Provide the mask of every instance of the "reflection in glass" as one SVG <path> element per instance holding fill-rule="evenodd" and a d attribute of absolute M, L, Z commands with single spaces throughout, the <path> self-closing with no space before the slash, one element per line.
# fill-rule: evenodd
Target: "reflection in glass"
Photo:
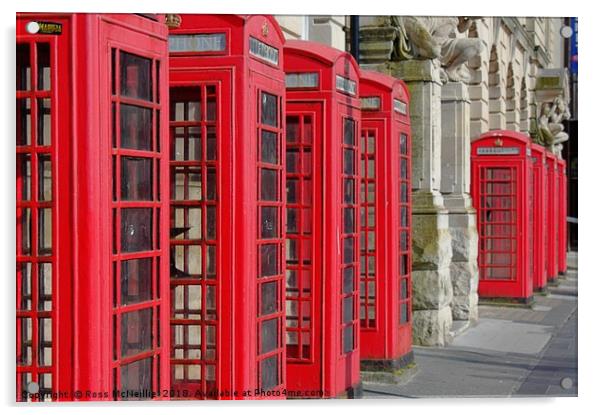
<path fill-rule="evenodd" d="M 278 201 L 278 171 L 269 169 L 262 168 L 261 171 L 261 200 L 266 201 Z"/>
<path fill-rule="evenodd" d="M 122 252 L 136 252 L 150 250 L 152 249 L 152 209 L 148 208 L 129 208 L 121 210 L 121 248 Z"/>
<path fill-rule="evenodd" d="M 145 359 L 139 360 L 123 366 L 120 368 L 121 374 L 121 392 L 125 396 L 121 399 L 128 400 L 150 399 L 148 392 L 142 394 L 142 397 L 135 397 L 133 392 L 148 391 L 152 391 L 152 364 L 153 358 L 147 358 Z"/>
<path fill-rule="evenodd" d="M 261 237 L 262 239 L 278 237 L 278 221 L 279 207 L 261 207 Z"/>
<path fill-rule="evenodd" d="M 31 101 L 29 97 L 24 99 L 16 99 L 16 125 L 17 129 L 16 140 L 18 146 L 31 145 Z"/>
<path fill-rule="evenodd" d="M 152 349 L 152 316 L 153 310 L 150 308 L 143 309 L 121 314 L 121 354 L 122 358 L 140 353 Z"/>
<path fill-rule="evenodd" d="M 121 95 L 150 101 L 152 100 L 152 87 L 151 60 L 122 51 L 120 53 L 120 76 L 121 80 L 120 91 Z"/>
<path fill-rule="evenodd" d="M 354 121 L 351 119 L 347 118 L 345 119 L 344 120 L 344 130 L 343 134 L 344 138 L 343 142 L 347 145 L 355 145 L 355 136 Z"/>
<path fill-rule="evenodd" d="M 276 133 L 264 130 L 261 130 L 261 161 L 267 163 L 278 164 L 279 160 L 278 147 L 278 136 Z"/>
<path fill-rule="evenodd" d="M 121 147 L 126 148 L 151 151 L 152 143 L 152 110 L 147 108 L 124 104 L 120 104 Z"/>
<path fill-rule="evenodd" d="M 37 101 L 38 110 L 37 119 L 37 139 L 38 145 L 45 146 L 51 145 L 51 98 L 38 98 Z"/>
<path fill-rule="evenodd" d="M 261 388 L 265 390 L 271 390 L 279 384 L 278 375 L 278 356 L 272 356 L 261 361 Z"/>
<path fill-rule="evenodd" d="M 343 353 L 347 353 L 353 351 L 354 345 L 354 326 L 352 325 L 348 326 L 343 329 Z"/>
<path fill-rule="evenodd" d="M 121 277 L 121 305 L 126 305 L 149 300 L 152 298 L 152 258 L 144 258 L 125 261 L 122 262 Z"/>
<path fill-rule="evenodd" d="M 278 291 L 278 282 L 274 281 L 261 284 L 261 315 L 266 315 L 271 314 L 277 311 Z"/>
<path fill-rule="evenodd" d="M 343 239 L 343 260 L 345 264 L 349 264 L 354 262 L 354 237 L 348 237 Z"/>
<path fill-rule="evenodd" d="M 261 324 L 261 339 L 262 337 L 261 346 L 261 353 L 267 353 L 276 349 L 278 345 L 278 324 L 279 318 L 263 321 Z"/>
<path fill-rule="evenodd" d="M 153 192 L 152 179 L 153 175 L 152 168 L 152 159 L 146 158 L 122 157 L 121 174 L 121 196 L 122 200 L 153 200 Z"/>
<path fill-rule="evenodd" d="M 279 257 L 278 252 L 279 244 L 267 244 L 260 246 L 260 257 L 261 269 L 260 276 L 268 276 L 277 275 L 279 272 Z"/>
<path fill-rule="evenodd" d="M 263 92 L 261 95 L 261 123 L 267 125 L 276 127 L 278 124 L 277 101 L 277 96 Z"/>

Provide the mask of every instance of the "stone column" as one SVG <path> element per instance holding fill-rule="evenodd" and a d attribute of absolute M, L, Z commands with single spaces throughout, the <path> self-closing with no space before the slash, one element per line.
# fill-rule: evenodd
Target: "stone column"
<path fill-rule="evenodd" d="M 442 84 L 437 63 L 430 60 L 410 60 L 398 62 L 388 62 L 378 65 L 361 65 L 367 69 L 377 70 L 406 81 L 411 96 L 410 109 L 412 128 L 412 183 L 413 223 L 412 238 L 413 260 L 412 272 L 413 290 L 413 344 L 429 346 L 444 346 L 449 342 L 452 319 L 451 303 L 453 290 L 450 274 L 450 265 L 452 257 L 451 238 L 448 223 L 448 210 L 445 208 L 440 190 L 441 182 L 441 88 Z"/>
<path fill-rule="evenodd" d="M 453 288 L 452 315 L 454 320 L 468 320 L 475 321 L 478 317 L 478 266 L 477 262 L 478 248 L 478 234 L 476 226 L 476 217 L 470 194 L 470 108 L 471 104 L 467 85 L 460 82 L 449 82 L 443 86 L 441 99 L 442 123 L 441 191 L 445 206 L 449 211 L 449 228 L 452 240 L 452 260 L 450 266 L 451 279 Z"/>

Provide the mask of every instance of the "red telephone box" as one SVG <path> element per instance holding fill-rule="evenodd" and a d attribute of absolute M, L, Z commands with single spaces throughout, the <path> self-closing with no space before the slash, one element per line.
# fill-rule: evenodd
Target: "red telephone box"
<path fill-rule="evenodd" d="M 360 354 L 362 370 L 397 370 L 412 361 L 411 292 L 411 203 L 411 151 L 409 109 L 409 95 L 404 81 L 372 71 L 360 71 L 360 90 L 362 113 L 360 144 L 360 229 Z"/>
<path fill-rule="evenodd" d="M 477 212 L 477 221 L 479 232 L 479 296 L 483 298 L 505 298 L 519 302 L 531 302 L 533 287 L 533 196 L 534 180 L 530 138 L 517 132 L 501 130 L 489 132 L 472 142 L 471 162 L 472 166 L 472 194 Z"/>
<path fill-rule="evenodd" d="M 566 161 L 560 158 L 557 159 L 558 179 L 558 190 L 559 194 L 558 198 L 559 208 L 558 243 L 559 247 L 558 258 L 558 273 L 562 275 L 566 274 L 567 268 L 567 188 L 566 165 Z"/>
<path fill-rule="evenodd" d="M 547 185 L 546 180 L 547 175 L 546 170 L 546 164 L 545 147 L 532 143 L 531 147 L 533 162 L 533 171 L 534 179 L 533 196 L 534 200 L 533 207 L 533 262 L 534 260 L 533 287 L 534 291 L 544 291 L 547 285 L 546 249 L 548 237 L 546 233 L 547 229 L 545 224 L 547 204 L 546 201 Z"/>
<path fill-rule="evenodd" d="M 285 385 L 284 320 L 284 107 L 283 34 L 272 16 L 202 15 L 170 16 L 181 24 L 169 32 L 170 62 L 171 247 L 171 383 L 175 399 L 247 399 L 282 398 Z"/>
<path fill-rule="evenodd" d="M 168 243 L 168 182 L 166 89 L 160 81 L 167 76 L 167 28 L 153 16 L 115 14 L 17 14 L 17 400 L 93 400 L 162 399 L 158 392 L 168 388 L 169 345 L 159 340 L 168 329 L 168 254 L 160 248 Z M 26 395 L 29 382 L 39 383 L 41 395 Z M 79 397 L 72 391 L 83 391 Z"/>
<path fill-rule="evenodd" d="M 558 184 L 557 159 L 552 152 L 546 151 L 547 179 L 547 228 L 548 242 L 546 259 L 547 263 L 547 281 L 553 283 L 557 281 L 558 275 L 558 250 L 559 246 L 558 237 L 558 219 L 559 217 L 557 200 L 558 196 Z"/>
<path fill-rule="evenodd" d="M 287 41 L 284 51 L 287 93 L 286 125 L 287 187 L 286 295 L 287 307 L 287 389 L 306 398 L 308 391 L 320 391 L 322 395 L 310 395 L 317 397 L 356 396 L 361 390 L 359 371 L 359 319 L 358 315 L 359 261 L 359 162 L 360 150 L 359 143 L 360 103 L 358 94 L 359 80 L 359 67 L 350 54 L 317 43 L 302 41 Z"/>

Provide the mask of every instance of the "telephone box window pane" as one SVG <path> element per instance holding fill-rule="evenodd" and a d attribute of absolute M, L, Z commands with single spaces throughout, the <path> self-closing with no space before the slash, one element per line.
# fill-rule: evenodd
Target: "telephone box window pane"
<path fill-rule="evenodd" d="M 355 136 L 354 121 L 351 119 L 345 119 L 344 122 L 344 144 L 349 145 L 355 145 Z"/>
<path fill-rule="evenodd" d="M 287 233 L 294 234 L 298 233 L 298 210 L 293 208 L 287 208 Z"/>
<path fill-rule="evenodd" d="M 27 208 L 23 208 L 21 211 L 21 255 L 27 255 L 31 253 L 31 209 Z"/>
<path fill-rule="evenodd" d="M 401 158 L 400 161 L 400 178 L 403 179 L 407 179 L 407 159 L 405 158 Z"/>
<path fill-rule="evenodd" d="M 400 136 L 400 153 L 405 155 L 406 153 L 407 155 L 407 135 L 403 133 Z"/>
<path fill-rule="evenodd" d="M 403 227 L 407 227 L 408 225 L 408 212 L 407 207 L 404 206 L 400 208 L 400 226 Z"/>
<path fill-rule="evenodd" d="M 408 321 L 407 303 L 401 303 L 400 306 L 400 319 L 399 323 L 402 324 L 407 323 Z"/>
<path fill-rule="evenodd" d="M 30 200 L 31 196 L 31 154 L 17 154 L 17 179 L 21 181 L 21 189 L 20 200 Z"/>
<path fill-rule="evenodd" d="M 404 276 L 408 274 L 408 255 L 401 255 L 400 258 L 400 275 Z"/>
<path fill-rule="evenodd" d="M 402 279 L 400 282 L 400 298 L 401 300 L 409 298 L 408 297 L 408 280 L 406 279 Z"/>
<path fill-rule="evenodd" d="M 152 308 L 144 309 L 121 314 L 121 353 L 122 357 L 131 356 L 152 349 Z"/>
<path fill-rule="evenodd" d="M 299 118 L 296 116 L 286 116 L 286 142 L 292 143 L 300 141 L 300 127 Z"/>
<path fill-rule="evenodd" d="M 123 252 L 135 252 L 152 250 L 152 209 L 148 208 L 128 208 L 121 210 L 121 248 Z"/>
<path fill-rule="evenodd" d="M 344 179 L 344 203 L 348 204 L 352 204 L 355 203 L 355 183 L 354 179 Z"/>
<path fill-rule="evenodd" d="M 121 147 L 126 148 L 150 151 L 152 146 L 152 110 L 147 108 L 124 104 L 120 104 Z"/>
<path fill-rule="evenodd" d="M 31 271 L 32 263 L 21 263 L 17 265 L 20 266 L 21 279 L 20 294 L 21 298 L 20 303 L 18 306 L 20 310 L 31 310 L 32 294 L 31 289 L 32 285 L 31 276 Z"/>
<path fill-rule="evenodd" d="M 52 320 L 49 318 L 40 318 L 38 321 L 38 344 L 38 362 L 40 366 L 52 366 Z"/>
<path fill-rule="evenodd" d="M 261 95 L 261 123 L 267 125 L 276 127 L 278 124 L 277 99 L 277 96 L 263 92 Z"/>
<path fill-rule="evenodd" d="M 347 264 L 353 263 L 355 255 L 354 254 L 354 239 L 353 237 L 343 238 L 343 245 L 344 263 Z"/>
<path fill-rule="evenodd" d="M 206 190 L 207 192 L 206 199 L 211 201 L 217 199 L 217 191 L 216 170 L 213 168 L 207 168 L 206 185 Z"/>
<path fill-rule="evenodd" d="M 279 384 L 278 375 L 278 356 L 273 356 L 268 358 L 261 361 L 261 388 L 267 391 L 272 389 Z"/>
<path fill-rule="evenodd" d="M 278 252 L 279 244 L 268 244 L 260 246 L 261 269 L 260 276 L 270 276 L 279 274 L 279 257 Z"/>
<path fill-rule="evenodd" d="M 32 318 L 22 318 L 18 320 L 17 326 L 18 324 L 17 330 L 20 331 L 21 340 L 19 346 L 19 350 L 17 356 L 17 363 L 23 365 L 32 365 L 32 337 L 33 333 Z"/>
<path fill-rule="evenodd" d="M 40 201 L 48 201 L 52 200 L 52 167 L 50 158 L 50 154 L 39 154 L 38 159 L 38 170 L 39 180 L 38 178 L 39 193 L 38 197 Z"/>
<path fill-rule="evenodd" d="M 271 282 L 265 283 L 261 285 L 261 302 L 262 300 L 261 309 L 261 315 L 266 315 L 271 314 L 277 311 L 278 293 L 278 281 Z"/>
<path fill-rule="evenodd" d="M 121 388 L 120 393 L 123 395 L 122 400 L 137 400 L 150 399 L 150 396 L 146 396 L 144 393 L 137 397 L 136 398 L 135 393 L 140 393 L 140 391 L 151 391 L 152 389 L 153 358 L 152 357 L 140 360 L 139 360 L 123 366 L 120 368 L 121 372 Z"/>
<path fill-rule="evenodd" d="M 37 137 L 38 145 L 45 146 L 49 146 L 51 143 L 51 102 L 50 98 L 38 98 L 37 101 L 38 108 L 37 123 Z"/>
<path fill-rule="evenodd" d="M 354 326 L 352 325 L 348 326 L 343 329 L 343 353 L 347 353 L 353 351 L 354 345 Z"/>
<path fill-rule="evenodd" d="M 19 90 L 26 91 L 31 90 L 31 70 L 30 47 L 29 43 L 23 43 L 21 44 L 17 44 L 16 57 L 16 62 L 17 66 L 16 73 L 16 89 Z"/>
<path fill-rule="evenodd" d="M 50 81 L 51 83 L 50 58 L 50 45 L 47 43 L 38 43 L 37 46 L 37 77 L 38 75 L 37 84 L 37 90 L 50 90 L 51 88 Z"/>
<path fill-rule="evenodd" d="M 353 292 L 354 290 L 354 268 L 352 265 L 351 267 L 347 267 L 343 269 L 343 293 L 345 294 L 349 294 Z"/>
<path fill-rule="evenodd" d="M 49 208 L 43 208 L 38 211 L 39 214 L 38 219 L 38 232 L 39 236 L 38 241 L 38 255 L 51 255 L 52 251 L 52 231 L 53 233 L 52 224 L 52 210 Z"/>
<path fill-rule="evenodd" d="M 122 51 L 120 52 L 121 82 L 120 89 L 121 95 L 134 98 L 142 99 L 148 101 L 152 101 L 152 89 L 151 60 Z"/>
<path fill-rule="evenodd" d="M 400 201 L 401 203 L 405 203 L 408 202 L 408 194 L 407 187 L 408 189 L 407 183 L 403 182 L 405 183 L 401 183 L 400 188 Z"/>
<path fill-rule="evenodd" d="M 216 247 L 213 245 L 208 245 L 206 249 L 206 278 L 214 279 L 216 274 Z"/>
<path fill-rule="evenodd" d="M 215 121 L 216 119 L 216 111 L 217 107 L 216 102 L 216 98 L 214 97 L 207 97 L 206 108 L 206 120 L 209 121 Z"/>
<path fill-rule="evenodd" d="M 31 101 L 29 97 L 24 99 L 16 99 L 16 111 L 17 141 L 17 145 L 22 146 L 31 145 Z"/>
<path fill-rule="evenodd" d="M 279 160 L 278 147 L 278 137 L 276 133 L 268 131 L 262 130 L 261 133 L 261 161 L 266 162 L 264 163 L 278 164 Z"/>
<path fill-rule="evenodd" d="M 268 201 L 278 201 L 278 173 L 276 170 L 266 169 L 261 169 L 261 200 Z"/>
<path fill-rule="evenodd" d="M 345 208 L 343 209 L 344 217 L 344 233 L 354 233 L 355 231 L 355 209 L 353 208 Z"/>
<path fill-rule="evenodd" d="M 275 207 L 261 207 L 261 238 L 264 239 L 270 238 L 274 238 L 278 237 L 278 222 L 279 208 Z"/>
<path fill-rule="evenodd" d="M 354 312 L 353 314 L 354 308 L 354 298 L 353 296 L 351 297 L 347 297 L 343 299 L 343 324 L 349 323 L 353 320 Z"/>
<path fill-rule="evenodd" d="M 212 126 L 208 126 L 206 136 L 206 160 L 212 161 L 217 159 L 217 143 L 216 128 Z"/>
<path fill-rule="evenodd" d="M 216 237 L 216 228 L 217 224 L 216 211 L 216 206 L 206 206 L 206 233 L 207 231 L 206 238 L 209 240 L 214 240 Z"/>
<path fill-rule="evenodd" d="M 152 258 L 144 258 L 125 261 L 122 262 L 121 277 L 121 304 L 126 305 L 149 300 L 152 298 Z"/>
<path fill-rule="evenodd" d="M 278 347 L 278 324 L 279 318 L 263 321 L 261 324 L 261 334 L 262 342 L 261 352 L 262 354 L 267 353 L 274 350 Z"/>
<path fill-rule="evenodd" d="M 121 196 L 122 200 L 153 200 L 153 186 L 152 179 L 153 175 L 152 168 L 152 159 L 146 158 L 122 157 L 121 176 Z"/>
<path fill-rule="evenodd" d="M 344 174 L 351 175 L 355 174 L 355 151 L 351 149 L 344 149 Z"/>
<path fill-rule="evenodd" d="M 52 263 L 40 263 L 38 270 L 38 311 L 52 311 Z"/>

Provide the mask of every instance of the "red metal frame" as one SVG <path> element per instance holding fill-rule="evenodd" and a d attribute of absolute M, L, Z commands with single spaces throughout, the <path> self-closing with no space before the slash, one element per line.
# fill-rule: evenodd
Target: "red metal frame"
<path fill-rule="evenodd" d="M 360 247 L 361 264 L 360 271 L 360 319 L 361 335 L 360 353 L 363 369 L 397 369 L 411 359 L 411 232 L 411 133 L 409 115 L 409 94 L 403 81 L 376 72 L 360 71 L 360 94 L 362 101 L 362 126 L 361 163 L 362 183 L 360 224 L 362 231 Z"/>
<path fill-rule="evenodd" d="M 559 245 L 558 238 L 558 220 L 559 216 L 558 211 L 558 182 L 557 159 L 552 152 L 546 150 L 547 180 L 547 235 L 549 235 L 547 249 L 546 262 L 547 260 L 547 278 L 548 282 L 555 282 L 558 277 L 558 249 Z"/>
<path fill-rule="evenodd" d="M 18 14 L 17 41 L 47 42 L 51 45 L 50 62 L 51 137 L 50 160 L 52 167 L 53 250 L 52 333 L 53 345 L 52 390 L 58 400 L 109 400 L 123 397 L 112 394 L 116 389 L 136 390 L 149 388 L 144 395 L 132 399 L 160 399 L 159 390 L 168 389 L 168 377 L 163 375 L 168 368 L 168 344 L 159 342 L 160 335 L 168 330 L 168 256 L 160 247 L 167 245 L 168 191 L 168 161 L 162 149 L 167 149 L 167 114 L 164 110 L 167 96 L 166 84 L 159 81 L 167 76 L 167 30 L 164 24 L 143 16 L 112 14 Z M 25 27 L 30 21 L 55 22 L 62 32 L 53 35 L 27 34 Z M 136 241 L 137 234 L 142 233 L 154 246 L 144 247 L 127 245 Z M 149 208 L 152 218 L 146 225 L 136 220 Z M 121 339 L 120 327 L 122 316 L 127 320 L 127 338 Z M 128 103 L 138 115 L 118 116 Z M 119 281 L 121 266 L 127 262 L 128 280 Z M 23 147 L 19 151 L 31 152 L 34 162 L 40 149 Z M 121 49 L 133 60 L 120 66 Z M 149 273 L 142 258 L 151 258 L 150 283 Z M 154 143 L 137 149 L 138 139 Z M 144 78 L 137 65 L 150 66 Z M 33 120 L 37 115 L 37 107 L 33 105 Z M 148 371 L 142 361 L 153 364 Z M 31 367 L 18 370 L 32 372 Z M 86 65 L 74 64 L 85 61 Z"/>
<path fill-rule="evenodd" d="M 182 188 L 181 196 L 172 195 L 172 310 L 172 387 L 175 399 L 267 399 L 285 397 L 284 300 L 284 109 L 283 36 L 274 18 L 270 16 L 202 15 L 181 15 L 181 27 L 170 30 L 170 80 L 172 107 L 172 178 L 175 190 Z M 185 206 L 200 210 L 203 216 L 197 230 L 183 219 L 179 222 L 177 210 Z M 184 335 L 183 330 L 195 326 L 215 332 L 215 344 L 208 355 L 206 334 Z M 215 247 L 214 276 L 206 273 L 206 263 L 198 259 L 202 252 L 206 254 L 208 247 Z M 175 137 L 197 141 L 198 155 L 178 156 L 177 150 L 191 151 L 189 145 L 179 145 Z M 215 188 L 215 196 L 203 193 L 193 197 L 183 191 L 189 181 L 202 189 Z M 201 173 L 199 178 L 180 179 L 176 176 L 183 167 Z M 186 249 L 196 251 L 197 264 L 192 266 L 180 258 Z M 208 158 L 208 143 L 215 132 L 216 155 Z M 191 117 L 179 117 L 177 105 L 183 105 L 181 110 L 192 108 Z M 192 299 L 183 293 L 185 288 L 197 290 L 198 296 Z M 207 217 L 207 207 L 215 207 L 216 218 Z M 199 103 L 200 116 L 194 116 L 195 102 Z M 206 238 L 209 225 L 214 225 L 210 239 Z M 207 314 L 207 303 L 215 303 L 211 313 Z M 209 102 L 215 102 L 215 110 L 209 108 Z M 214 287 L 214 294 L 208 293 L 208 287 Z M 208 110 L 216 113 L 207 118 Z M 215 178 L 206 175 L 215 171 Z M 181 301 L 187 307 L 178 308 Z"/>
<path fill-rule="evenodd" d="M 546 202 L 547 184 L 545 149 L 544 147 L 533 143 L 531 146 L 533 161 L 534 187 L 533 190 L 534 203 L 533 210 L 533 241 L 534 245 L 533 258 L 534 263 L 533 282 L 533 287 L 534 291 L 543 291 L 547 285 L 547 266 L 546 261 L 547 231 L 545 223 L 547 206 Z"/>
<path fill-rule="evenodd" d="M 565 160 L 558 158 L 557 162 L 558 174 L 558 189 L 559 193 L 558 197 L 559 209 L 558 242 L 558 271 L 560 275 L 566 274 L 567 268 L 567 187 L 566 164 Z"/>
<path fill-rule="evenodd" d="M 287 388 L 298 397 L 334 397 L 345 393 L 352 396 L 359 385 L 359 321 L 358 317 L 359 227 L 359 127 L 361 114 L 359 107 L 359 67 L 349 54 L 317 43 L 301 41 L 287 41 L 284 51 L 284 68 L 287 75 L 287 208 L 289 213 L 287 227 Z M 304 155 L 303 160 L 298 163 L 302 149 Z M 296 223 L 295 216 L 305 218 Z M 294 225 L 307 225 L 303 230 Z"/>
<path fill-rule="evenodd" d="M 479 231 L 479 296 L 486 298 L 501 297 L 526 302 L 532 298 L 533 286 L 533 193 L 534 183 L 533 166 L 531 156 L 531 140 L 525 135 L 516 132 L 503 130 L 486 133 L 472 143 L 471 160 L 472 170 L 471 189 L 477 215 L 477 224 Z"/>

